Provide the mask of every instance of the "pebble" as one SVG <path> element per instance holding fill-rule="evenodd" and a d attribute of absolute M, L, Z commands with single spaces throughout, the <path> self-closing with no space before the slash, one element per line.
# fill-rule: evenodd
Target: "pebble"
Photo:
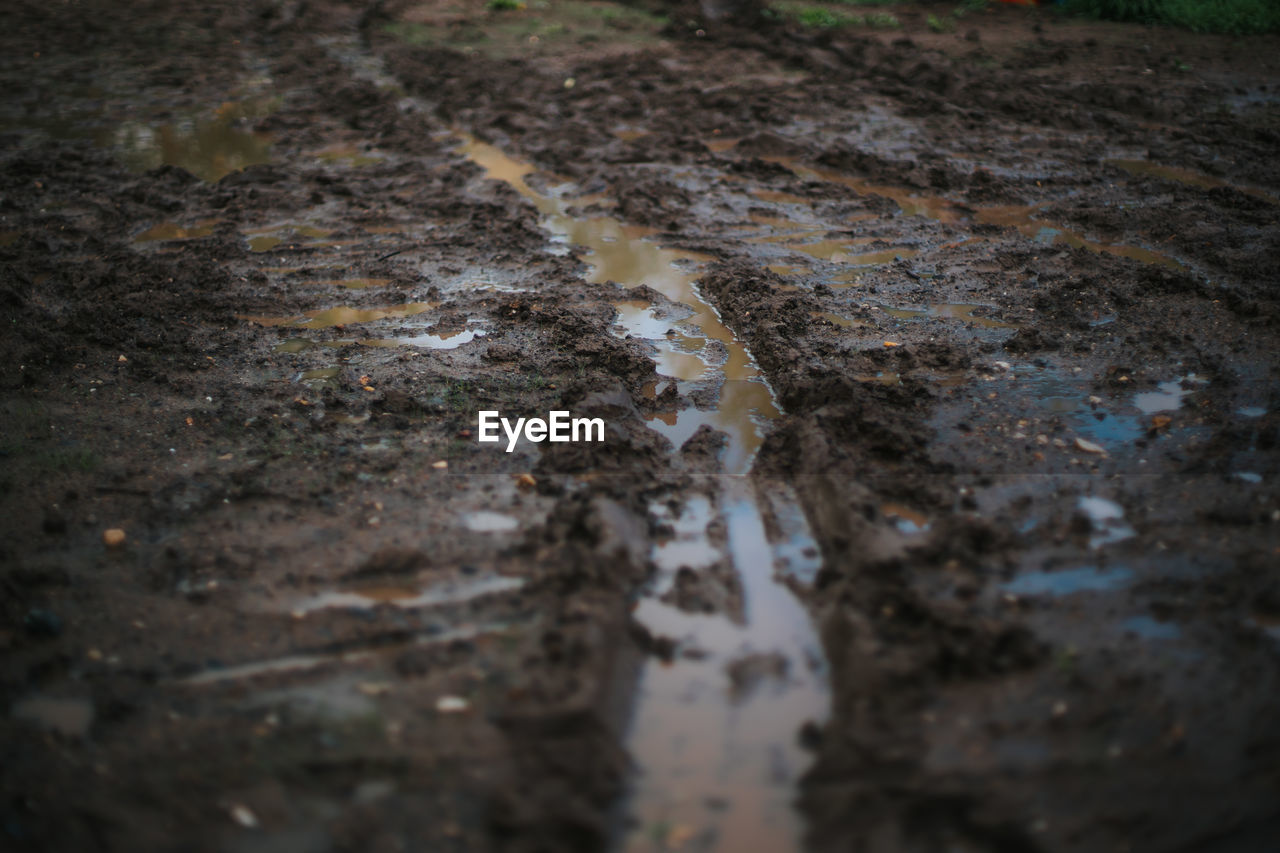
<path fill-rule="evenodd" d="M 111 528 L 104 530 L 102 536 L 102 540 L 104 545 L 110 548 L 118 547 L 124 544 L 127 538 L 125 531 L 119 528 Z"/>

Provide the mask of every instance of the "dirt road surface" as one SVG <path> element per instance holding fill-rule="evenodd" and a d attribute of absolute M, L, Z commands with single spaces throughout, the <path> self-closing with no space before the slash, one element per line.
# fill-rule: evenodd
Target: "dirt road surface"
<path fill-rule="evenodd" d="M 1280 837 L 1280 47 L 1275 37 L 1231 38 L 1090 22 L 1008 5 L 814 6 L 866 19 L 850 27 L 808 28 L 790 6 L 713 18 L 695 3 L 256 0 L 240 3 L 11 2 L 0 13 L 0 364 L 0 848 L 38 851 L 1259 851 Z M 480 442 L 480 412 L 600 419 L 604 441 Z"/>

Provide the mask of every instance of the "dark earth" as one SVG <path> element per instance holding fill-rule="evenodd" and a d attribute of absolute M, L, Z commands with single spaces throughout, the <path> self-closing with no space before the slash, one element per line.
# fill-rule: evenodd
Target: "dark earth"
<path fill-rule="evenodd" d="M 784 6 L 722 14 L 711 6 L 547 0 L 504 10 L 473 0 L 248 0 L 236 3 L 9 0 L 0 13 L 0 354 L 0 848 L 17 851 L 778 850 L 789 846 L 753 832 L 742 778 L 670 815 L 627 793 L 661 762 L 627 739 L 650 679 L 691 666 L 719 677 L 709 702 L 734 709 L 813 676 L 826 710 L 773 720 L 808 763 L 778 777 L 807 851 L 1263 851 L 1280 843 L 1280 41 L 1081 21 L 1034 8 L 969 3 L 823 8 L 894 16 L 842 28 L 807 28 Z M 639 618 L 644 605 L 737 627 L 757 622 L 734 535 L 728 480 L 755 490 L 765 553 L 799 543 L 781 583 L 801 601 L 822 651 L 805 664 L 761 642 L 731 655 Z M 477 441 L 478 411 L 533 417 L 557 408 L 607 421 L 604 443 L 496 445 Z M 697 300 L 602 264 L 610 245 L 647 252 L 697 282 Z M 658 565 L 699 511 L 708 560 Z M 626 305 L 653 329 L 616 323 Z"/>

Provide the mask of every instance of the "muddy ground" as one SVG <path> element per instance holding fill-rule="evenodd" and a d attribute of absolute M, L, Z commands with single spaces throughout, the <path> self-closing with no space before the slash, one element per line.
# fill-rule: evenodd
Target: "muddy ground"
<path fill-rule="evenodd" d="M 786 8 L 746 21 L 708 20 L 697 6 L 542 3 L 501 11 L 473 2 L 89 3 L 8 2 L 0 16 L 0 300 L 6 309 L 0 394 L 0 847 L 17 850 L 1264 850 L 1280 836 L 1280 310 L 1280 80 L 1275 37 L 1236 39 L 1076 21 L 1029 9 L 899 5 L 861 26 L 807 29 Z M 733 716 L 796 695 L 814 703 L 762 714 L 771 731 L 717 752 L 718 722 L 675 749 L 712 765 L 735 751 L 803 752 L 767 782 L 723 773 L 708 788 L 681 788 L 679 760 L 649 752 L 637 730 L 677 731 L 690 707 Z M 492 445 L 476 440 L 479 410 L 526 417 L 561 408 L 608 422 L 604 443 Z M 817 640 L 806 653 L 775 649 L 759 604 L 781 589 Z M 693 702 L 646 702 L 662 679 L 686 672 L 703 687 Z M 762 831 L 757 795 L 796 806 Z"/>

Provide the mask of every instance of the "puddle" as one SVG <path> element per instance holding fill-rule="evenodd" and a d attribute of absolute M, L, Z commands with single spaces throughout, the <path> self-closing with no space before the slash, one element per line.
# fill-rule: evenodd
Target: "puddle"
<path fill-rule="evenodd" d="M 1082 379 L 1068 379 L 1060 369 L 1016 365 L 1010 374 L 1025 384 L 1021 391 L 1037 401 L 1042 409 L 1049 414 L 1062 416 L 1062 420 L 1078 434 L 1108 449 L 1131 444 L 1144 435 L 1147 430 L 1138 416 L 1118 415 L 1100 406 L 1096 408 L 1089 405 L 1086 393 L 1080 393 Z"/>
<path fill-rule="evenodd" d="M 1090 521 L 1093 532 L 1090 538 L 1090 547 L 1094 549 L 1133 537 L 1137 534 L 1124 520 L 1124 510 L 1119 504 L 1103 498 L 1093 497 L 1080 497 L 1076 508 Z"/>
<path fill-rule="evenodd" d="M 299 374 L 297 381 L 312 389 L 317 389 L 336 386 L 336 380 L 341 372 L 341 367 L 337 366 L 318 368 L 304 371 Z"/>
<path fill-rule="evenodd" d="M 744 611 L 741 625 L 722 614 L 688 614 L 648 596 L 639 601 L 633 616 L 655 634 L 674 638 L 698 652 L 696 658 L 681 654 L 669 665 L 653 662 L 644 667 L 626 745 L 639 767 L 624 807 L 630 816 L 618 845 L 623 850 L 650 849 L 656 837 L 670 848 L 673 830 L 692 832 L 698 849 L 730 851 L 798 849 L 800 820 L 792 805 L 796 782 L 811 760 L 799 745 L 798 731 L 806 721 L 823 722 L 829 707 L 822 650 L 804 607 L 774 575 L 783 566 L 802 574 L 815 574 L 820 560 L 799 509 L 773 515 L 787 539 L 776 551 L 768 539 L 761 508 L 752 486 L 743 477 L 725 477 L 716 498 L 690 498 L 678 515 L 659 507 L 654 516 L 671 525 L 673 536 L 655 545 L 652 559 L 660 574 L 655 587 L 669 586 L 673 570 L 727 560 L 736 571 L 743 590 Z M 653 418 L 648 424 L 679 446 L 703 423 L 728 433 L 730 442 L 721 462 L 728 475 L 746 474 L 763 439 L 764 422 L 781 414 L 751 355 L 700 296 L 691 271 L 705 256 L 665 249 L 645 240 L 653 231 L 630 227 L 609 218 L 575 219 L 566 215 L 567 201 L 532 190 L 524 179 L 533 169 L 470 137 L 461 150 L 492 177 L 508 183 L 539 210 L 554 242 L 587 249 L 588 282 L 615 282 L 631 288 L 644 283 L 690 311 L 671 336 L 671 322 L 635 302 L 618 303 L 618 328 L 654 343 L 657 370 L 682 382 L 719 382 L 719 397 L 715 410 L 686 409 Z M 726 531 L 727 546 L 721 550 L 711 527 Z"/>
<path fill-rule="evenodd" d="M 1005 592 L 1025 596 L 1065 596 L 1083 592 L 1103 591 L 1122 587 L 1128 584 L 1132 578 L 1132 573 L 1128 568 L 1116 567 L 1105 569 L 1094 567 L 1025 573 L 1001 586 Z"/>
<path fill-rule="evenodd" d="M 297 654 L 227 666 L 212 667 L 178 681 L 183 684 L 199 686 L 251 679 L 266 675 L 281 675 L 309 671 L 328 665 L 361 663 L 411 646 L 444 644 L 463 639 L 469 639 L 502 630 L 507 627 L 505 623 L 490 623 L 483 625 L 467 625 L 444 631 L 424 634 L 406 643 L 335 653 Z"/>
<path fill-rule="evenodd" d="M 785 538 L 775 547 L 766 535 L 760 503 L 747 482 L 735 481 L 724 491 L 719 512 L 727 533 L 726 551 L 702 555 L 704 559 L 730 559 L 744 589 L 744 624 L 736 625 L 724 616 L 685 613 L 649 598 L 643 599 L 633 615 L 653 633 L 681 640 L 681 649 L 697 649 L 694 658 L 679 653 L 670 665 L 646 665 L 626 746 L 641 766 L 626 806 L 633 823 L 617 848 L 626 851 L 672 849 L 676 831 L 688 833 L 689 850 L 776 851 L 800 849 L 800 821 L 792 806 L 795 784 L 811 760 L 798 743 L 798 730 L 805 721 L 822 722 L 827 715 L 828 700 L 821 648 L 805 610 L 774 574 L 784 564 L 800 574 L 814 574 L 820 561 L 798 508 L 782 517 L 773 512 Z M 714 512 L 708 502 L 686 504 L 685 530 L 696 528 Z"/>
<path fill-rule="evenodd" d="M 1244 482 L 1256 485 L 1263 482 L 1263 478 L 1261 474 L 1255 472 L 1239 471 L 1234 473 L 1234 477 Z"/>
<path fill-rule="evenodd" d="M 1266 408 L 1259 406 L 1247 406 L 1236 409 L 1236 413 L 1243 417 L 1250 418 L 1258 418 L 1264 416 L 1267 412 Z"/>
<path fill-rule="evenodd" d="M 372 346 L 413 346 L 436 350 L 448 350 L 455 349 L 487 334 L 483 329 L 465 329 L 441 334 L 423 334 L 410 337 L 364 341 L 360 342 Z"/>
<path fill-rule="evenodd" d="M 1159 383 L 1156 391 L 1138 393 L 1134 398 L 1133 403 L 1145 416 L 1167 411 L 1174 411 L 1180 408 L 1185 397 L 1193 393 L 1193 389 L 1184 387 L 1187 383 L 1196 384 L 1204 384 L 1205 380 L 1198 379 L 1193 372 L 1182 379 Z"/>
<path fill-rule="evenodd" d="M 820 317 L 841 328 L 867 328 L 868 324 L 862 321 L 846 317 L 842 315 L 832 312 L 814 312 L 814 316 Z"/>
<path fill-rule="evenodd" d="M 1125 620 L 1122 624 L 1122 630 L 1136 635 L 1144 639 L 1161 640 L 1171 640 L 1180 638 L 1182 634 L 1181 628 L 1175 623 L 1161 621 L 1149 616 L 1136 616 Z"/>
<path fill-rule="evenodd" d="M 1212 189 L 1228 187 L 1275 204 L 1280 204 L 1280 199 L 1262 190 L 1251 187 L 1233 185 L 1228 182 L 1204 173 L 1184 168 L 1164 165 L 1141 159 L 1112 159 L 1103 161 L 1105 164 L 1117 167 L 1138 176 L 1158 178 L 1204 189 Z"/>
<path fill-rule="evenodd" d="M 264 164 L 270 161 L 271 136 L 249 130 L 246 123 L 271 113 L 275 99 L 263 98 L 241 102 L 227 102 L 218 107 L 211 118 L 190 118 L 172 124 L 152 125 L 141 122 L 123 122 L 110 136 L 107 144 L 118 151 L 127 165 L 138 172 L 166 165 L 181 167 L 202 179 L 211 182 L 251 165 Z"/>
<path fill-rule="evenodd" d="M 741 141 L 740 138 L 715 138 L 703 141 L 704 146 L 712 153 L 722 153 L 731 150 Z"/>
<path fill-rule="evenodd" d="M 518 520 L 511 516 L 491 511 L 479 511 L 466 514 L 462 516 L 463 525 L 470 531 L 494 533 L 515 531 L 519 526 Z"/>
<path fill-rule="evenodd" d="M 138 243 L 185 240 L 202 238 L 211 235 L 221 220 L 214 219 L 205 221 L 189 227 L 184 227 L 169 222 L 157 224 L 146 230 L 134 238 L 133 242 Z"/>
<path fill-rule="evenodd" d="M 466 602 L 487 595 L 520 589 L 524 584 L 523 579 L 496 576 L 447 584 L 422 590 L 402 587 L 372 587 L 346 591 L 330 591 L 288 604 L 284 609 L 296 616 L 303 616 L 318 611 L 330 609 L 359 610 L 371 610 L 388 605 L 407 610 Z"/>
<path fill-rule="evenodd" d="M 924 514 L 898 503 L 889 502 L 881 505 L 881 514 L 886 518 L 892 521 L 899 532 L 910 535 L 926 532 L 930 527 L 928 520 Z"/>
<path fill-rule="evenodd" d="M 721 459 L 728 474 L 745 474 L 763 439 L 756 422 L 780 415 L 771 391 L 744 346 L 720 320 L 716 311 L 699 296 L 691 269 L 709 258 L 695 253 L 665 249 L 645 239 L 655 231 L 626 225 L 609 217 L 575 218 L 566 214 L 572 200 L 536 192 L 524 180 L 535 168 L 509 157 L 495 147 L 466 136 L 460 151 L 485 170 L 489 178 L 505 181 L 543 214 L 543 225 L 559 243 L 588 250 L 583 259 L 593 267 L 586 280 L 592 283 L 617 282 L 629 287 L 645 284 L 693 312 L 680 325 L 689 331 L 682 343 L 697 345 L 702 352 L 714 341 L 726 348 L 729 357 L 712 369 L 712 355 L 677 351 L 657 340 L 659 370 L 665 375 L 688 381 L 721 381 L 720 404 L 714 412 L 689 409 L 649 421 L 649 425 L 678 447 L 703 423 L 729 434 L 729 445 Z"/>
<path fill-rule="evenodd" d="M 976 325 L 984 328 L 1001 329 L 1017 328 L 1015 325 L 987 317 L 975 315 L 976 310 L 991 310 L 993 306 L 963 303 L 941 303 L 930 305 L 922 309 L 909 309 L 880 306 L 880 310 L 889 316 L 899 319 L 914 319 L 929 318 L 952 319 Z"/>
<path fill-rule="evenodd" d="M 302 317 L 240 317 L 266 327 L 287 326 L 302 329 L 319 329 L 351 324 L 372 322 L 392 318 L 402 318 L 417 315 L 433 308 L 437 304 L 424 302 L 377 308 L 364 309 L 342 306 L 308 312 Z M 281 350 L 276 351 L 299 351 L 297 350 Z"/>
<path fill-rule="evenodd" d="M 649 509 L 656 521 L 670 525 L 673 532 L 670 538 L 660 541 L 653 546 L 651 558 L 660 575 L 654 587 L 654 596 L 661 596 L 669 589 L 675 572 L 684 567 L 697 570 L 709 567 L 720 561 L 722 555 L 720 549 L 711 543 L 708 528 L 714 517 L 711 501 L 703 496 L 695 496 L 686 500 L 682 510 L 677 514 L 664 505 L 656 504 Z"/>
<path fill-rule="evenodd" d="M 175 121 L 160 123 L 138 118 L 114 122 L 112 114 L 125 114 L 123 107 L 109 108 L 103 105 L 113 100 L 104 92 L 100 92 L 88 101 L 81 101 L 79 108 L 63 109 L 56 114 L 6 115 L 0 120 L 5 129 L 31 133 L 58 140 L 85 140 L 98 147 L 111 150 L 131 170 L 139 172 L 165 165 L 180 167 L 206 181 L 216 181 L 234 171 L 270 161 L 271 136 L 251 130 L 252 122 L 271 113 L 279 100 L 273 97 L 261 97 L 223 103 L 211 111 L 188 114 Z"/>
<path fill-rule="evenodd" d="M 1045 222 L 1036 218 L 1037 206 L 994 206 L 976 209 L 971 215 L 967 208 L 942 197 L 921 196 L 899 187 L 875 184 L 832 170 L 802 165 L 793 158 L 777 157 L 765 159 L 783 166 L 804 179 L 837 184 L 850 188 L 860 195 L 877 195 L 891 199 L 906 216 L 921 216 L 946 224 L 960 224 L 967 221 L 1015 228 L 1025 237 L 1043 245 L 1063 245 L 1126 257 L 1140 262 L 1178 270 L 1186 269 L 1183 264 L 1158 252 L 1140 247 L 1092 241 L 1080 234 L 1053 223 Z M 784 201 L 767 198 L 756 191 L 756 197 L 768 201 Z M 798 199 L 799 203 L 806 203 L 805 199 Z"/>
<path fill-rule="evenodd" d="M 339 163 L 353 167 L 359 167 L 377 164 L 382 162 L 386 159 L 382 155 L 362 150 L 355 144 L 329 146 L 316 152 L 313 155 L 319 160 L 326 163 Z"/>
<path fill-rule="evenodd" d="M 58 698 L 35 694 L 30 694 L 16 701 L 11 708 L 10 714 L 14 719 L 34 724 L 42 729 L 72 738 L 83 738 L 88 734 L 95 715 L 94 706 L 90 700 L 77 698 Z"/>

